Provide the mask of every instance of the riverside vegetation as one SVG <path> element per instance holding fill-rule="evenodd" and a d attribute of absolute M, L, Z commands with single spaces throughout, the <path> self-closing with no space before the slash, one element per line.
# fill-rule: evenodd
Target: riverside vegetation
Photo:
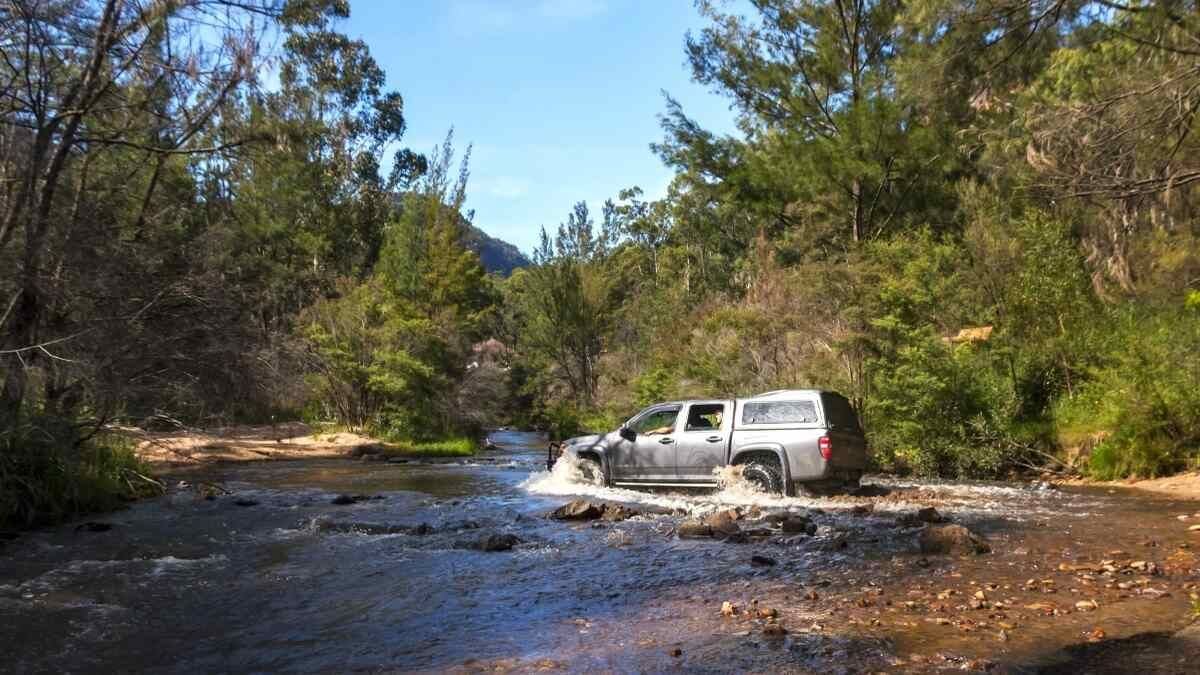
<path fill-rule="evenodd" d="M 464 206 L 470 149 L 456 154 L 451 140 L 423 155 L 403 146 L 404 107 L 365 45 L 339 32 L 347 0 L 3 1 L 0 11 L 0 521 L 22 524 L 102 507 L 150 488 L 135 460 L 106 429 L 298 418 L 335 423 L 410 445 L 460 438 L 497 423 L 546 425 L 561 434 L 611 425 L 638 405 L 663 398 L 741 395 L 774 388 L 813 386 L 840 390 L 860 408 L 881 470 L 931 475 L 992 477 L 1033 468 L 1109 477 L 1158 475 L 1195 467 L 1200 447 L 1200 230 L 1193 203 L 1200 165 L 1195 129 L 1200 101 L 1200 13 L 1194 2 L 1124 3 L 1053 0 L 862 0 L 752 0 L 744 17 L 720 2 L 698 2 L 708 26 L 685 40 L 693 78 L 729 98 L 739 126 L 736 136 L 712 134 L 668 96 L 655 152 L 677 173 L 664 198 L 651 200 L 631 186 L 594 212 L 581 202 L 511 277 L 487 273 L 470 244 L 481 241 Z"/>

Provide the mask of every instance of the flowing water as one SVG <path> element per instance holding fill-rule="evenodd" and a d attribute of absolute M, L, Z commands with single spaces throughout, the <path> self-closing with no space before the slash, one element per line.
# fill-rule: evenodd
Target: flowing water
<path fill-rule="evenodd" d="M 564 462 L 548 473 L 544 467 L 544 437 L 510 431 L 492 435 L 499 448 L 461 462 L 365 463 L 335 460 L 232 464 L 172 474 L 170 494 L 94 520 L 112 528 L 73 524 L 24 535 L 0 553 L 0 672 L 161 672 L 666 671 L 924 672 L 992 666 L 1017 671 L 1071 667 L 1061 647 L 1179 629 L 1186 621 L 1198 569 L 1181 516 L 1200 511 L 1200 505 L 1110 490 L 1041 490 L 1021 485 L 874 481 L 862 495 L 816 499 L 769 497 L 733 480 L 719 492 L 647 493 L 585 485 Z M 896 517 L 928 505 L 989 539 L 993 553 L 974 557 L 922 556 L 914 550 L 917 529 L 897 527 Z M 734 506 L 743 511 L 742 528 L 763 532 L 744 543 L 676 537 L 679 521 Z M 627 504 L 645 514 L 622 522 L 565 522 L 548 519 L 546 513 L 576 497 Z M 760 516 L 785 511 L 808 514 L 819 527 L 814 536 L 777 534 Z M 520 539 L 511 550 L 484 552 L 478 544 L 504 534 Z M 1166 655 L 1156 666 L 1167 671 L 1189 665 Z M 332 504 L 337 495 L 359 495 L 352 504 Z M 739 609 L 732 617 L 720 613 L 726 600 Z M 760 619 L 759 609 L 774 610 L 778 618 Z"/>

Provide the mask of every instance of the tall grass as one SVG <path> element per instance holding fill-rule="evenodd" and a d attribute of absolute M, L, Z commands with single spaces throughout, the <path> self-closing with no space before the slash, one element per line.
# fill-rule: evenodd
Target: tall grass
<path fill-rule="evenodd" d="M 398 441 L 389 443 L 387 454 L 391 456 L 423 456 L 448 457 L 471 456 L 475 454 L 477 445 L 471 439 L 462 437 L 426 442 Z"/>
<path fill-rule="evenodd" d="M 98 436 L 84 442 L 78 442 L 70 425 L 59 422 L 54 424 L 36 424 L 0 432 L 0 526 L 21 528 L 55 523 L 80 515 L 113 510 L 134 499 L 161 493 L 162 485 L 152 479 L 135 454 L 132 441 L 118 436 Z"/>

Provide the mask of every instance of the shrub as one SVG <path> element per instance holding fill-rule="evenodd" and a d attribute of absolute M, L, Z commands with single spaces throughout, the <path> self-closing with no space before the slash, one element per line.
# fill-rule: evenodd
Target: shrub
<path fill-rule="evenodd" d="M 1200 458 L 1200 364 L 1200 313 L 1185 307 L 1180 311 L 1137 312 L 1125 311 L 1108 323 L 1107 349 L 1101 364 L 1088 373 L 1089 378 L 1074 395 L 1060 400 L 1054 413 L 1059 442 L 1065 446 L 1076 445 L 1087 436 L 1103 438 L 1093 450 L 1087 469 L 1092 476 L 1104 479 L 1157 476 L 1195 466 Z"/>
<path fill-rule="evenodd" d="M 25 527 L 50 524 L 85 514 L 113 510 L 136 498 L 162 493 L 162 485 L 148 476 L 148 471 L 136 457 L 130 439 L 110 435 L 96 437 L 82 443 L 77 437 L 73 426 L 66 420 L 42 418 L 0 434 L 0 526 Z"/>

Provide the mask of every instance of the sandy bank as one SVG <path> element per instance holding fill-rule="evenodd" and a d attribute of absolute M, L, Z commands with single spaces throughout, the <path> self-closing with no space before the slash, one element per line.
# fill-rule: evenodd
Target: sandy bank
<path fill-rule="evenodd" d="M 210 462 L 231 462 L 349 457 L 356 447 L 377 442 L 372 438 L 350 432 L 316 433 L 308 425 L 301 423 L 287 423 L 278 425 L 238 426 L 207 430 L 191 430 L 176 432 L 148 432 L 140 430 L 126 430 L 138 440 L 136 452 L 144 460 L 153 464 L 192 464 Z"/>

